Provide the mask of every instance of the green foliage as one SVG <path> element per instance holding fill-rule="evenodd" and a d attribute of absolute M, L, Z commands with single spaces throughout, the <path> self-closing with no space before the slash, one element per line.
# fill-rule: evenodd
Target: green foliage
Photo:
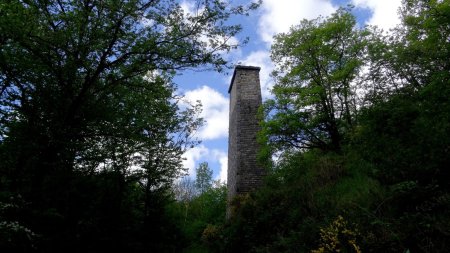
<path fill-rule="evenodd" d="M 449 204 L 448 195 L 450 187 L 446 179 L 448 173 L 447 168 L 449 163 L 448 148 L 450 146 L 448 132 L 450 128 L 449 114 L 450 110 L 448 101 L 449 90 L 438 85 L 431 84 L 412 96 L 408 93 L 392 97 L 388 102 L 375 105 L 364 113 L 361 126 L 355 139 L 358 143 L 355 147 L 363 158 L 375 165 L 372 174 L 386 189 L 388 196 L 379 206 L 378 211 L 384 213 L 384 219 L 390 223 L 388 230 L 395 231 L 395 236 L 400 238 L 409 248 L 427 252 L 440 252 L 449 246 L 445 242 L 448 238 L 446 230 L 442 228 L 450 224 L 448 209 Z"/>
<path fill-rule="evenodd" d="M 360 248 L 357 244 L 358 230 L 350 228 L 348 223 L 342 216 L 338 216 L 329 226 L 325 228 L 320 230 L 321 238 L 321 243 L 320 247 L 316 250 L 312 250 L 311 253 L 337 252 L 355 252 L 359 253 L 361 252 Z"/>
<path fill-rule="evenodd" d="M 323 150 L 330 150 L 339 151 L 345 132 L 351 130 L 355 122 L 354 114 L 357 107 L 356 100 L 356 91 L 359 87 L 355 80 L 360 75 L 359 71 L 366 61 L 367 38 L 369 34 L 367 30 L 357 28 L 355 19 L 347 9 L 340 9 L 329 18 L 320 18 L 313 20 L 303 20 L 299 25 L 292 28 L 289 33 L 276 35 L 271 56 L 277 68 L 273 73 L 276 83 L 273 89 L 275 98 L 265 103 L 267 119 L 263 124 L 263 130 L 268 137 L 268 141 L 281 150 L 289 148 L 319 148 Z"/>
<path fill-rule="evenodd" d="M 318 245 L 319 228 L 327 226 L 327 221 L 331 221 L 341 214 L 351 217 L 355 217 L 359 210 L 367 210 L 374 206 L 377 200 L 381 198 L 383 193 L 378 183 L 365 174 L 364 162 L 333 153 L 325 153 L 318 151 L 293 153 L 281 158 L 276 170 L 267 178 L 266 186 L 252 196 L 240 209 L 235 219 L 223 231 L 226 241 L 227 252 L 306 252 Z"/>
<path fill-rule="evenodd" d="M 181 229 L 185 242 L 183 252 L 214 252 L 219 251 L 221 245 L 218 241 L 219 231 L 225 220 L 227 195 L 227 189 L 225 184 L 218 182 L 214 182 L 213 186 L 203 192 L 188 199 L 178 202 L 172 203 L 172 209 L 178 218 L 178 223 L 181 224 Z"/>
<path fill-rule="evenodd" d="M 227 21 L 231 16 L 244 15 L 259 6 L 257 2 L 245 6 L 233 6 L 222 1 L 197 1 L 199 12 L 185 13 L 178 2 L 173 0 L 151 1 L 138 0 L 122 1 L 29 1 L 9 0 L 0 2 L 0 194 L 22 196 L 29 212 L 25 212 L 2 223 L 1 231 L 7 238 L 14 236 L 13 230 L 29 237 L 29 241 L 18 239 L 14 252 L 29 246 L 34 237 L 26 231 L 31 231 L 40 237 L 35 246 L 38 252 L 101 252 L 105 251 L 156 252 L 177 251 L 182 247 L 180 227 L 176 225 L 167 207 L 172 201 L 171 189 L 174 179 L 184 173 L 181 154 L 199 142 L 192 135 L 202 122 L 198 117 L 200 105 L 186 105 L 176 93 L 176 85 L 171 81 L 177 72 L 189 68 L 203 67 L 220 71 L 228 65 L 221 55 L 239 46 L 228 43 L 242 28 Z"/>
<path fill-rule="evenodd" d="M 448 82 L 450 70 L 450 66 L 447 59 L 450 57 L 450 48 L 448 38 L 450 34 L 450 28 L 448 25 L 450 22 L 450 4 L 446 1 L 440 1 L 434 0 L 428 1 L 410 0 L 405 1 L 401 9 L 401 15 L 404 25 L 399 30 L 400 37 L 395 45 L 399 53 L 398 63 L 405 64 L 401 68 L 403 76 L 407 80 L 409 84 L 415 87 L 422 87 L 434 82 Z"/>
<path fill-rule="evenodd" d="M 277 83 L 274 89 L 275 99 L 268 101 L 263 109 L 266 116 L 262 131 L 258 137 L 263 147 L 260 157 L 270 172 L 264 187 L 247 198 L 237 211 L 236 216 L 221 231 L 226 252 L 447 252 L 450 247 L 450 188 L 448 171 L 450 139 L 449 38 L 449 1 L 431 1 L 409 0 L 404 2 L 400 13 L 404 23 L 389 33 L 382 33 L 375 28 L 368 28 L 371 32 L 351 28 L 341 43 L 361 49 L 360 54 L 348 54 L 344 61 L 349 67 L 341 68 L 327 42 L 346 27 L 344 20 L 354 20 L 349 13 L 341 10 L 329 18 L 304 21 L 289 33 L 278 35 L 271 53 L 278 66 L 275 76 Z M 363 88 L 360 103 L 349 112 L 352 124 L 345 124 L 345 110 L 338 106 L 331 114 L 335 117 L 340 136 L 339 149 L 329 148 L 319 145 L 323 139 L 328 146 L 332 141 L 327 129 L 316 104 L 323 102 L 322 97 L 339 98 L 338 81 L 348 73 L 352 84 Z M 360 43 L 353 44 L 354 36 L 364 34 Z M 332 66 L 319 76 L 314 71 L 323 70 L 322 66 Z M 276 161 L 271 160 L 274 151 L 278 151 Z M 317 86 L 317 80 L 324 81 Z"/>

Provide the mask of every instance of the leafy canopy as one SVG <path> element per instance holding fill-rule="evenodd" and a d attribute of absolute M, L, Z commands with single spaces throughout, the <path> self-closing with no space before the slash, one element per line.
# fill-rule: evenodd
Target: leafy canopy
<path fill-rule="evenodd" d="M 230 24 L 229 17 L 245 14 L 259 5 L 252 2 L 246 6 L 235 6 L 223 1 L 197 0 L 190 10 L 173 0 L 108 0 L 104 1 L 34 0 L 8 0 L 0 2 L 0 161 L 0 199 L 20 195 L 29 206 L 28 211 L 10 218 L 42 237 L 41 251 L 63 251 L 68 248 L 77 251 L 89 251 L 89 248 L 117 249 L 122 248 L 138 250 L 144 248 L 158 252 L 164 251 L 163 240 L 169 240 L 176 235 L 166 218 L 164 208 L 171 196 L 169 190 L 175 177 L 183 173 L 181 153 L 198 143 L 192 135 L 202 122 L 198 117 L 199 105 L 187 105 L 176 92 L 176 86 L 172 81 L 173 76 L 183 69 L 203 67 L 220 71 L 229 66 L 222 56 L 238 46 L 233 38 L 241 29 L 240 25 Z M 97 238 L 89 233 L 103 235 Z"/>
<path fill-rule="evenodd" d="M 355 119 L 354 115 L 357 107 L 357 95 L 356 91 L 358 87 L 357 78 L 366 61 L 367 38 L 369 34 L 367 30 L 357 28 L 354 16 L 349 13 L 350 9 L 340 9 L 328 18 L 319 18 L 312 20 L 304 20 L 298 25 L 291 28 L 289 33 L 276 35 L 271 57 L 277 67 L 273 73 L 276 83 L 273 89 L 275 98 L 266 102 L 265 107 L 267 117 L 262 129 L 269 137 L 268 141 L 278 149 L 295 148 L 299 149 L 308 148 L 319 148 L 323 150 L 339 150 L 344 137 L 344 133 L 353 127 Z"/>

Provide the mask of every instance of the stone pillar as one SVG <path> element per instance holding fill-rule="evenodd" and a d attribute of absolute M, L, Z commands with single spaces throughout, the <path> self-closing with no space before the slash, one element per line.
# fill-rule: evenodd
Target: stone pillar
<path fill-rule="evenodd" d="M 236 196 L 250 192 L 261 185 L 264 174 L 264 170 L 259 165 L 257 161 L 257 155 L 259 148 L 256 138 L 260 127 L 257 115 L 258 110 L 262 103 L 259 75 L 260 68 L 251 66 L 236 66 L 231 82 L 230 87 L 228 91 L 230 95 L 229 128 L 228 161 L 228 195 L 227 218 L 231 218 L 233 211 L 233 207 L 231 204 Z"/>

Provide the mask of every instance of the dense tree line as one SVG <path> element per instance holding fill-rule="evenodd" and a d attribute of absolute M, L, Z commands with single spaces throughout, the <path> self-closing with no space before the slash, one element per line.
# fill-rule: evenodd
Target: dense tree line
<path fill-rule="evenodd" d="M 450 186 L 449 182 L 450 114 L 450 3 L 446 1 L 404 0 L 400 12 L 402 24 L 390 31 L 384 32 L 374 27 L 358 27 L 350 9 L 340 9 L 329 17 L 303 21 L 286 33 L 277 35 L 272 50 L 272 58 L 275 64 L 273 98 L 265 103 L 260 141 L 264 147 L 260 159 L 270 172 L 265 185 L 261 190 L 243 198 L 245 204 L 231 222 L 223 227 L 221 236 L 225 237 L 223 246 L 226 252 L 447 252 L 450 248 Z"/>
<path fill-rule="evenodd" d="M 382 252 L 447 252 L 450 247 L 450 188 L 448 167 L 450 154 L 450 2 L 435 0 L 404 0 L 400 12 L 402 24 L 387 33 L 373 27 L 358 27 L 350 8 L 342 8 L 330 16 L 302 21 L 287 33 L 276 35 L 271 57 L 275 64 L 273 98 L 262 107 L 261 162 L 269 171 L 264 187 L 249 195 L 240 196 L 238 212 L 229 221 L 225 221 L 226 187 L 219 182 L 212 182 L 212 172 L 205 162 L 198 167 L 196 179 L 182 178 L 181 153 L 198 142 L 191 136 L 203 121 L 197 117 L 200 105 L 185 105 L 171 78 L 182 69 L 204 66 L 220 70 L 227 65 L 220 55 L 237 46 L 228 44 L 228 39 L 240 31 L 240 26 L 224 25 L 230 16 L 245 14 L 258 5 L 231 7 L 222 1 L 197 1 L 197 14 L 185 13 L 176 1 L 88 1 L 24 1 L 8 0 L 0 3 L 0 252 L 11 252 Z"/>
<path fill-rule="evenodd" d="M 202 122 L 198 117 L 199 105 L 187 105 L 176 92 L 172 77 L 183 69 L 200 67 L 221 70 L 228 65 L 221 55 L 238 46 L 229 42 L 242 28 L 227 21 L 232 16 L 243 15 L 259 5 L 233 6 L 222 1 L 196 1 L 196 13 L 186 13 L 177 1 L 167 0 L 154 1 L 134 0 L 118 1 L 9 0 L 0 2 L 0 252 L 109 252 L 113 251 L 136 252 L 172 252 L 180 250 L 182 233 L 166 206 L 175 200 L 172 193 L 173 181 L 183 173 L 181 153 L 198 142 L 192 135 Z"/>
<path fill-rule="evenodd" d="M 203 162 L 197 167 L 195 180 L 187 176 L 175 184 L 177 202 L 172 203 L 169 207 L 170 212 L 177 221 L 183 236 L 184 244 L 183 252 L 210 252 L 210 249 L 218 250 L 221 246 L 221 241 L 216 240 L 219 232 L 225 221 L 227 196 L 227 186 L 222 182 L 212 180 L 212 172 L 207 163 Z"/>

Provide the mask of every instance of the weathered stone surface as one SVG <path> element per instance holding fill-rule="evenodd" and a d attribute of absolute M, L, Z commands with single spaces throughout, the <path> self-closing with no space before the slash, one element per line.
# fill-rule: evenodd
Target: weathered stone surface
<path fill-rule="evenodd" d="M 229 89 L 230 97 L 229 137 L 228 154 L 228 200 L 227 217 L 231 217 L 231 202 L 236 196 L 250 192 L 261 185 L 264 174 L 264 170 L 259 165 L 257 161 L 257 155 L 259 147 L 256 139 L 257 133 L 260 129 L 259 121 L 257 117 L 257 113 L 262 101 L 259 74 L 260 68 L 251 66 L 236 66 Z"/>

